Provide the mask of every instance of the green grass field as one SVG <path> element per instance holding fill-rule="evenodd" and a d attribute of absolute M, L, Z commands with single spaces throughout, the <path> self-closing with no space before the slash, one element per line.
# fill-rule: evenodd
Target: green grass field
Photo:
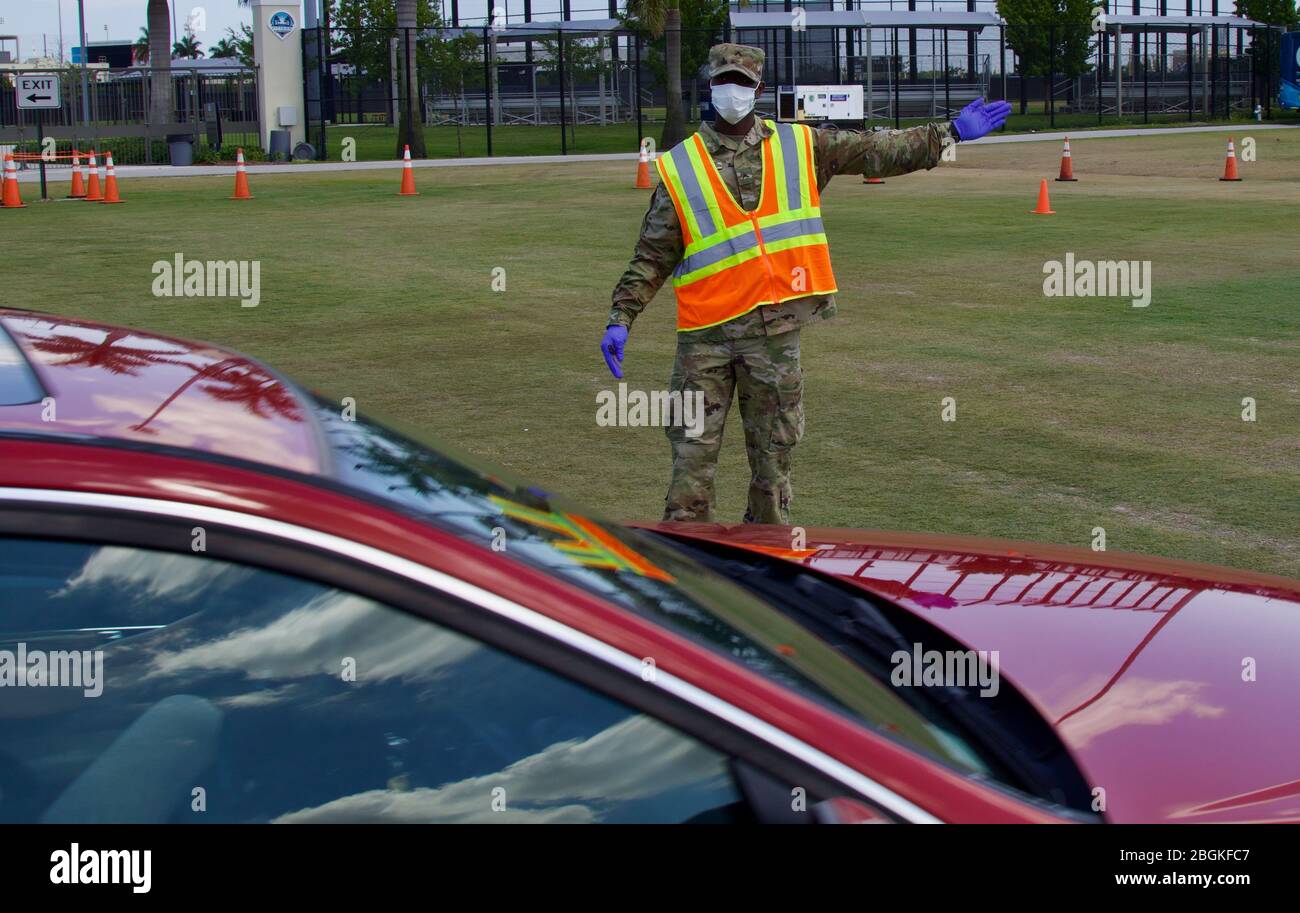
<path fill-rule="evenodd" d="M 840 287 L 838 319 L 804 332 L 808 436 L 796 452 L 795 522 L 1003 536 L 1088 545 L 1094 526 L 1106 528 L 1109 548 L 1174 556 L 1300 577 L 1300 292 L 1295 221 L 1300 195 L 1300 132 L 1257 132 L 1258 162 L 1243 164 L 1244 184 L 1221 184 L 1224 134 L 1075 140 L 1076 184 L 1051 184 L 1056 217 L 1030 217 L 1040 177 L 1054 177 L 1060 149 L 1056 142 L 958 148 L 958 162 L 870 187 L 843 175 L 824 194 L 824 210 Z M 223 342 L 267 360 L 309 385 L 419 427 L 616 517 L 650 519 L 660 515 L 669 462 L 662 429 L 600 428 L 595 423 L 595 394 L 612 384 L 597 351 L 612 287 L 627 262 L 647 200 L 626 162 L 419 169 L 419 198 L 397 198 L 399 170 L 254 176 L 252 203 L 229 202 L 230 178 L 122 180 L 127 206 L 41 203 L 0 215 L 6 237 L 4 302 Z M 234 300 L 153 298 L 151 264 L 179 252 L 191 258 L 261 260 L 262 304 L 242 310 Z M 1080 259 L 1151 260 L 1154 298 L 1145 310 L 1120 299 L 1043 297 L 1043 264 L 1068 252 Z M 626 367 L 630 386 L 649 390 L 666 384 L 674 345 L 672 297 L 665 291 L 631 333 Z M 720 519 L 739 520 L 748 476 L 738 420 L 733 413 L 719 476 Z M 957 399 L 957 421 L 939 420 L 943 397 Z M 1241 420 L 1243 397 L 1257 400 L 1258 421 Z M 490 287 L 496 267 L 506 269 L 506 291 Z"/>

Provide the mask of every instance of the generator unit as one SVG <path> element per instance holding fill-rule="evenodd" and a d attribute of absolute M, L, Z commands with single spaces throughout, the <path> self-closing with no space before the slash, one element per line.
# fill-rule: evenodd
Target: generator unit
<path fill-rule="evenodd" d="M 864 86 L 853 84 L 849 85 L 819 85 L 779 86 L 777 92 L 777 120 L 785 122 L 831 123 L 861 126 L 864 120 Z"/>
<path fill-rule="evenodd" d="M 1281 53 L 1281 76 L 1278 101 L 1283 108 L 1300 109 L 1300 32 L 1288 32 L 1281 35 L 1280 49 Z"/>

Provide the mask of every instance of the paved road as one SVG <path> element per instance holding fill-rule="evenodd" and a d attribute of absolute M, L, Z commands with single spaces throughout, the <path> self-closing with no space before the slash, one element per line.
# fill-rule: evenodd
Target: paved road
<path fill-rule="evenodd" d="M 534 165 L 636 160 L 637 152 L 632 153 L 519 156 L 417 160 L 412 163 L 415 168 L 430 168 L 530 164 Z M 1296 126 L 1277 124 L 1238 124 L 1238 125 L 1091 130 L 1075 133 L 1072 142 L 1081 143 L 1093 138 L 1128 137 L 1204 132 L 1230 132 L 1241 135 L 1266 130 L 1300 129 Z M 394 160 L 379 161 L 276 164 L 250 164 L 246 166 L 250 176 L 274 174 L 397 169 L 401 164 Z M 118 164 L 115 171 L 123 178 L 207 176 L 229 176 L 235 173 L 234 165 L 173 167 L 165 165 L 127 166 Z M 1054 141 L 1059 142 L 1066 136 L 1065 131 L 988 136 L 970 143 L 976 145 Z M 32 169 L 18 173 L 21 182 L 38 181 L 38 172 Z M 67 169 L 58 169 L 50 173 L 50 181 L 67 180 Z"/>

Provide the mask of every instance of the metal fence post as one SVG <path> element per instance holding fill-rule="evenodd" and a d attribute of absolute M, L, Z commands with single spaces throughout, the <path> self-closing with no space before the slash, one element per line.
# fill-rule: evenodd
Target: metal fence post
<path fill-rule="evenodd" d="M 635 73 L 634 84 L 638 147 L 644 138 L 643 116 L 641 96 L 641 38 L 639 34 L 634 34 Z"/>
<path fill-rule="evenodd" d="M 950 81 L 949 66 L 949 31 L 945 28 L 943 35 L 944 90 L 945 90 L 945 117 L 951 117 Z"/>
<path fill-rule="evenodd" d="M 1049 72 L 1047 90 L 1049 121 L 1049 125 L 1054 128 L 1055 124 L 1054 91 L 1055 67 L 1056 58 L 1055 27 L 1054 23 L 1049 26 Z"/>
<path fill-rule="evenodd" d="M 1002 83 L 1001 100 L 1007 100 L 1007 72 L 1005 42 L 1005 26 L 999 24 L 999 63 L 1002 79 Z M 1002 130 L 1005 130 L 1006 124 L 1004 123 Z"/>
<path fill-rule="evenodd" d="M 1103 49 L 1110 41 L 1104 29 L 1098 38 L 1098 65 L 1094 72 L 1095 91 L 1098 126 L 1103 123 L 1103 110 L 1104 98 L 1102 88 L 1104 77 L 1102 66 L 1104 59 Z"/>
<path fill-rule="evenodd" d="M 893 78 L 894 88 L 894 113 L 895 129 L 901 129 L 900 94 L 899 80 L 901 65 L 901 61 L 899 57 L 898 34 L 898 29 L 894 28 Z"/>
<path fill-rule="evenodd" d="M 488 31 L 489 27 L 485 20 L 483 31 L 484 82 L 485 125 L 486 135 L 487 156 L 491 157 L 493 153 L 492 140 L 492 128 L 491 67 L 494 63 L 491 58 L 491 45 L 489 41 Z"/>
<path fill-rule="evenodd" d="M 1257 80 L 1255 65 L 1256 41 L 1255 30 L 1253 26 L 1249 29 L 1250 37 L 1250 53 L 1249 58 L 1250 70 L 1250 105 L 1249 110 L 1250 116 L 1254 116 L 1254 111 L 1256 104 Z"/>
<path fill-rule="evenodd" d="M 1143 32 L 1142 37 L 1142 59 L 1143 81 L 1143 122 L 1149 124 L 1149 32 Z"/>
<path fill-rule="evenodd" d="M 323 161 L 327 158 L 327 136 L 326 129 L 327 115 L 332 113 L 332 109 L 327 108 L 326 100 L 332 93 L 333 79 L 328 67 L 328 29 L 322 26 L 317 35 L 317 64 L 320 74 L 318 95 L 322 96 L 318 100 L 319 126 L 319 146 L 316 152 L 317 159 Z"/>
<path fill-rule="evenodd" d="M 1211 26 L 1211 36 L 1209 66 L 1209 110 L 1212 117 L 1217 107 L 1218 95 L 1218 29 Z"/>
<path fill-rule="evenodd" d="M 1116 23 L 1115 52 L 1116 94 L 1116 109 L 1117 123 L 1122 119 L 1123 109 L 1123 64 L 1122 25 Z"/>
<path fill-rule="evenodd" d="M 558 62 L 559 77 L 560 111 L 561 143 L 561 155 L 567 155 L 567 132 L 565 94 L 566 90 L 564 54 L 564 42 L 562 30 L 557 29 Z"/>

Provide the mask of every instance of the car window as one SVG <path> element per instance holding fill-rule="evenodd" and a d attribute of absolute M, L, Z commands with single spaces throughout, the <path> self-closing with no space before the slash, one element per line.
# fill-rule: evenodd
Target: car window
<path fill-rule="evenodd" d="M 27 404 L 40 401 L 44 394 L 41 386 L 21 350 L 0 322 L 0 406 Z"/>
<path fill-rule="evenodd" d="M 763 676 L 963 770 L 984 772 L 976 757 L 949 732 L 937 729 L 920 716 L 885 679 L 865 673 L 835 647 L 781 610 L 653 536 L 595 518 L 550 493 L 516 483 L 499 473 L 476 469 L 470 462 L 315 398 L 315 414 L 333 455 L 333 475 L 350 487 L 368 493 L 466 539 L 501 550 L 503 559 L 521 561 L 560 577 L 728 657 Z"/>
<path fill-rule="evenodd" d="M 11 822 L 673 822 L 743 818 L 742 804 L 723 755 L 638 711 L 493 647 L 369 599 L 300 578 L 205 557 L 115 546 L 0 537 L 0 820 Z"/>

